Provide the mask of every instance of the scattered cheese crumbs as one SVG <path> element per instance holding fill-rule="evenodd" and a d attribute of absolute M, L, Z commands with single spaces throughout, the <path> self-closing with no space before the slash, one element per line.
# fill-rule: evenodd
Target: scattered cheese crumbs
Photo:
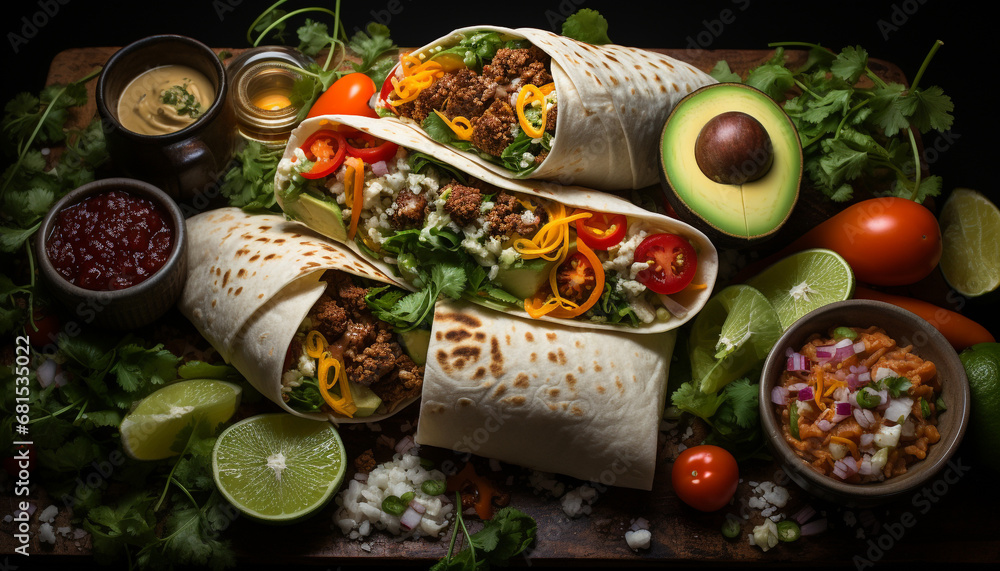
<path fill-rule="evenodd" d="M 40 541 L 45 542 L 51 544 L 55 544 L 56 537 L 51 523 L 45 522 L 41 523 L 38 529 L 38 536 Z"/>
<path fill-rule="evenodd" d="M 640 549 L 646 549 L 650 548 L 651 534 L 650 530 L 644 530 L 630 531 L 632 530 L 625 532 L 625 540 L 630 548 L 636 551 Z"/>
<path fill-rule="evenodd" d="M 38 518 L 40 522 L 48 523 L 50 524 L 54 521 L 56 516 L 59 510 L 56 505 L 50 505 L 40 512 Z"/>
<path fill-rule="evenodd" d="M 562 498 L 561 503 L 563 511 L 571 518 L 583 515 L 589 515 L 592 511 L 592 504 L 597 497 L 597 491 L 591 486 L 584 484 L 570 491 Z"/>

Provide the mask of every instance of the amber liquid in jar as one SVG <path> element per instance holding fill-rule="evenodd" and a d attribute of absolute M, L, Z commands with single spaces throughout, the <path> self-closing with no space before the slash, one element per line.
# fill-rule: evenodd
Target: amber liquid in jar
<path fill-rule="evenodd" d="M 229 64 L 229 71 L 232 77 L 234 106 L 238 123 L 239 134 L 246 140 L 259 142 L 273 148 L 283 147 L 291 131 L 297 124 L 296 120 L 300 109 L 292 100 L 292 91 L 295 83 L 300 77 L 297 68 L 308 65 L 285 51 L 274 48 L 257 48 L 246 53 Z"/>

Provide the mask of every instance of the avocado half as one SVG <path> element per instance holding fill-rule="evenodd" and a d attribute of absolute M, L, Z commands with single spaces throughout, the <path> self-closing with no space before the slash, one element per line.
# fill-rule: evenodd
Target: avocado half
<path fill-rule="evenodd" d="M 660 141 L 660 158 L 661 180 L 667 199 L 679 218 L 701 230 L 719 246 L 739 248 L 759 243 L 773 236 L 788 219 L 797 201 L 803 170 L 803 158 L 800 140 L 796 128 L 780 106 L 766 94 L 752 87 L 737 83 L 719 83 L 702 87 L 688 95 L 675 106 L 665 124 Z M 720 114 L 740 112 L 755 118 L 770 140 L 770 166 L 754 180 L 738 183 L 719 182 L 708 176 L 699 165 L 696 149 L 699 137 L 706 125 Z M 731 165 L 735 171 L 741 165 Z"/>

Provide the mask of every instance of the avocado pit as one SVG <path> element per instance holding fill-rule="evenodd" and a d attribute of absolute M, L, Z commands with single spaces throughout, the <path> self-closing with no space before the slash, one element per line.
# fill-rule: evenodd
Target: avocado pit
<path fill-rule="evenodd" d="M 738 185 L 758 180 L 767 173 L 773 162 L 773 146 L 768 132 L 758 120 L 746 113 L 739 111 L 727 111 L 712 117 L 701 130 L 695 142 L 695 159 L 703 174 L 717 183 Z"/>

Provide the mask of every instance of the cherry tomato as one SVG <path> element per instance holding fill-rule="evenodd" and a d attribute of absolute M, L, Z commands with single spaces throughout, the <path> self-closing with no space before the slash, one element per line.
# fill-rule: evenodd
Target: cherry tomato
<path fill-rule="evenodd" d="M 347 154 L 361 159 L 365 162 L 369 164 L 387 160 L 395 156 L 398 145 L 392 142 L 379 139 L 368 133 L 364 132 L 358 132 L 347 137 L 347 145 L 346 150 Z"/>
<path fill-rule="evenodd" d="M 369 103 L 376 90 L 375 83 L 366 75 L 362 73 L 349 73 L 336 81 L 316 100 L 305 118 L 335 114 L 364 116 L 377 118 L 377 114 L 371 107 Z"/>
<path fill-rule="evenodd" d="M 679 292 L 689 285 L 693 279 L 697 268 L 697 255 L 692 245 L 683 237 L 668 233 L 652 234 L 644 239 L 635 250 L 634 262 L 649 262 L 649 268 L 638 272 L 635 279 L 654 292 L 662 294 L 671 294 Z"/>
<path fill-rule="evenodd" d="M 43 347 L 56 342 L 60 329 L 60 322 L 56 315 L 51 312 L 48 308 L 34 308 L 32 323 L 26 323 L 24 327 L 25 332 L 31 344 L 37 348 Z"/>
<path fill-rule="evenodd" d="M 315 163 L 310 171 L 301 173 L 304 178 L 311 179 L 316 179 L 324 177 L 335 171 L 342 163 L 346 155 L 347 143 L 343 134 L 333 130 L 321 130 L 311 135 L 300 148 L 305 154 L 306 158 Z"/>
<path fill-rule="evenodd" d="M 723 448 L 712 445 L 699 445 L 683 450 L 674 463 L 672 470 L 672 485 L 675 492 L 680 499 L 693 508 L 706 512 L 716 511 L 729 504 L 737 489 L 739 478 L 738 465 L 733 455 Z"/>
<path fill-rule="evenodd" d="M 387 76 L 381 88 L 379 96 L 379 104 L 380 108 L 386 108 L 398 115 L 399 113 L 395 106 L 388 104 L 389 96 L 392 92 L 394 88 L 392 81 L 401 65 L 397 63 Z"/>
<path fill-rule="evenodd" d="M 583 253 L 578 251 L 567 257 L 560 265 L 557 272 L 557 285 L 561 296 L 575 303 L 580 304 L 587 300 L 596 285 L 596 275 L 591 263 Z"/>
<path fill-rule="evenodd" d="M 579 219 L 575 221 L 578 238 L 594 250 L 605 250 L 620 243 L 624 237 L 627 229 L 627 220 L 625 215 L 591 212 L 592 216 L 588 218 Z M 574 214 L 590 212 L 579 208 Z"/>

